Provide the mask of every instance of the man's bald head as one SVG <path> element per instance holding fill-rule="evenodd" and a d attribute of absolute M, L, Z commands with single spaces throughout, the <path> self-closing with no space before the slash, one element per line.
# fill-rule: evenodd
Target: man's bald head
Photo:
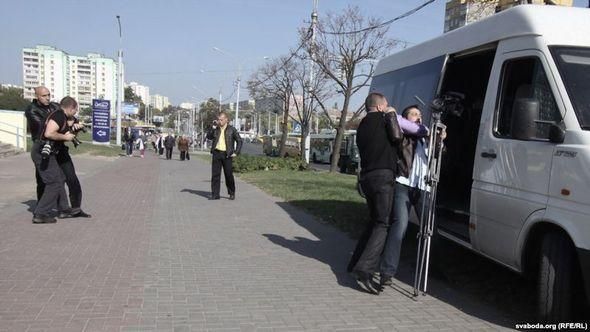
<path fill-rule="evenodd" d="M 36 98 L 40 104 L 47 106 L 50 104 L 50 99 L 51 95 L 50 94 L 49 89 L 44 86 L 39 86 L 34 89 L 36 97 Z"/>

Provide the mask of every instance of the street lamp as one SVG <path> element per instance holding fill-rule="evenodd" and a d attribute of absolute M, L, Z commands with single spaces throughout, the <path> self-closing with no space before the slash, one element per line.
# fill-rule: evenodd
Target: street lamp
<path fill-rule="evenodd" d="M 230 57 L 238 61 L 238 68 L 237 81 L 236 79 L 237 86 L 236 109 L 234 122 L 234 126 L 239 132 L 240 130 L 241 124 L 239 118 L 239 101 L 241 77 L 241 69 L 243 61 L 240 61 L 238 58 L 231 54 L 217 47 L 213 47 L 213 51 L 214 50 Z M 268 57 L 266 56 L 262 58 L 267 61 Z"/>
<path fill-rule="evenodd" d="M 121 127 L 122 105 L 122 100 L 124 97 L 124 92 L 123 88 L 124 82 L 122 62 L 122 31 L 121 26 L 120 17 L 118 14 L 116 17 L 118 22 L 119 32 L 119 47 L 118 58 L 119 80 L 118 95 L 116 109 L 117 114 L 116 127 L 116 142 L 117 146 L 121 146 Z"/>

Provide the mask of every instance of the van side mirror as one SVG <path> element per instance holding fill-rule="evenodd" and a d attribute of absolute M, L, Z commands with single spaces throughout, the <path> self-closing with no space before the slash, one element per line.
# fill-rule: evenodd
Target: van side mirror
<path fill-rule="evenodd" d="M 539 103 L 536 99 L 530 98 L 518 98 L 514 103 L 511 116 L 511 137 L 515 139 L 525 140 L 532 139 L 536 137 L 537 128 L 535 122 L 538 118 L 539 114 Z"/>
<path fill-rule="evenodd" d="M 555 124 L 551 124 L 551 126 L 549 132 L 549 141 L 553 143 L 563 143 L 565 138 L 565 132 L 559 125 Z"/>

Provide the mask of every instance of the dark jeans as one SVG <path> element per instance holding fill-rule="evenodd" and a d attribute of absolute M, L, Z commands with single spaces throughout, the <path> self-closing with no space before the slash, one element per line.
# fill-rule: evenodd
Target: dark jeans
<path fill-rule="evenodd" d="M 166 159 L 168 160 L 172 159 L 172 156 L 173 148 L 166 148 Z"/>
<path fill-rule="evenodd" d="M 348 266 L 349 271 L 355 271 L 367 273 L 372 273 L 378 270 L 381 256 L 386 240 L 391 217 L 394 191 L 394 184 L 395 178 L 393 170 L 375 170 L 362 175 L 360 181 L 365 194 L 370 216 L 370 221 L 358 242 Z"/>
<path fill-rule="evenodd" d="M 63 150 L 55 156 L 57 162 L 65 177 L 65 181 L 68 187 L 70 204 L 72 208 L 76 209 L 81 207 L 82 195 L 81 185 L 77 177 L 71 157 L 67 151 L 68 150 Z M 37 184 L 37 200 L 39 201 L 45 189 L 45 185 L 37 169 L 36 169 L 35 173 Z M 62 204 L 67 205 L 67 201 Z"/>
<path fill-rule="evenodd" d="M 133 145 L 134 145 L 133 141 L 129 141 L 127 142 L 126 143 L 126 154 L 128 155 L 132 155 L 133 151 Z"/>
<path fill-rule="evenodd" d="M 34 215 L 39 216 L 49 216 L 55 208 L 60 211 L 68 209 L 67 199 L 65 191 L 65 177 L 57 162 L 55 155 L 50 155 L 48 159 L 42 159 L 39 148 L 39 143 L 34 143 L 31 152 L 31 157 L 35 165 L 36 171 L 44 184 L 44 188 L 34 211 Z"/>
<path fill-rule="evenodd" d="M 77 177 L 73 162 L 67 150 L 64 150 L 56 155 L 56 159 L 65 177 L 68 188 L 69 194 L 70 204 L 73 209 L 81 208 L 82 196 L 82 191 L 79 179 Z"/>
<path fill-rule="evenodd" d="M 420 219 L 422 211 L 423 193 L 420 189 L 410 187 L 396 182 L 395 189 L 393 212 L 393 219 L 388 234 L 385 248 L 382 255 L 381 266 L 381 275 L 394 276 L 397 270 L 399 263 L 402 242 L 408 225 L 409 215 L 412 205 L 419 219 Z"/>
<path fill-rule="evenodd" d="M 233 174 L 232 163 L 232 157 L 227 157 L 226 152 L 222 151 L 214 150 L 212 156 L 212 169 L 211 188 L 213 197 L 220 197 L 220 185 L 221 169 L 223 168 L 227 190 L 229 195 L 235 194 L 235 183 Z"/>

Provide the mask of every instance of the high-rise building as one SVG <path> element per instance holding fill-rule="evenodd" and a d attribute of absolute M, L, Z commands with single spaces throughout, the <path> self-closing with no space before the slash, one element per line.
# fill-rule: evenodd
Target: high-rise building
<path fill-rule="evenodd" d="M 445 21 L 444 32 L 450 31 L 486 17 L 492 15 L 497 12 L 522 4 L 553 5 L 572 6 L 574 0 L 487 0 L 483 1 L 479 0 L 448 0 L 446 4 L 445 15 Z"/>
<path fill-rule="evenodd" d="M 118 69 L 117 64 L 114 60 L 95 53 L 90 53 L 86 56 L 70 55 L 51 46 L 38 45 L 34 48 L 26 48 L 22 49 L 23 73 L 23 94 L 25 99 L 31 100 L 35 97 L 34 88 L 41 85 L 46 86 L 52 94 L 51 99 L 57 102 L 67 95 L 76 99 L 82 107 L 89 107 L 93 98 L 101 98 L 110 100 L 112 105 L 116 104 L 117 94 L 117 75 Z"/>
<path fill-rule="evenodd" d="M 133 91 L 135 95 L 139 96 L 144 104 L 149 104 L 150 102 L 150 88 L 147 86 L 142 85 L 136 82 L 130 82 L 127 86 L 131 88 Z"/>
<path fill-rule="evenodd" d="M 161 110 L 169 106 L 170 104 L 168 97 L 162 96 L 163 95 L 154 94 L 156 95 L 152 95 L 150 101 L 150 105 L 155 108 Z"/>

